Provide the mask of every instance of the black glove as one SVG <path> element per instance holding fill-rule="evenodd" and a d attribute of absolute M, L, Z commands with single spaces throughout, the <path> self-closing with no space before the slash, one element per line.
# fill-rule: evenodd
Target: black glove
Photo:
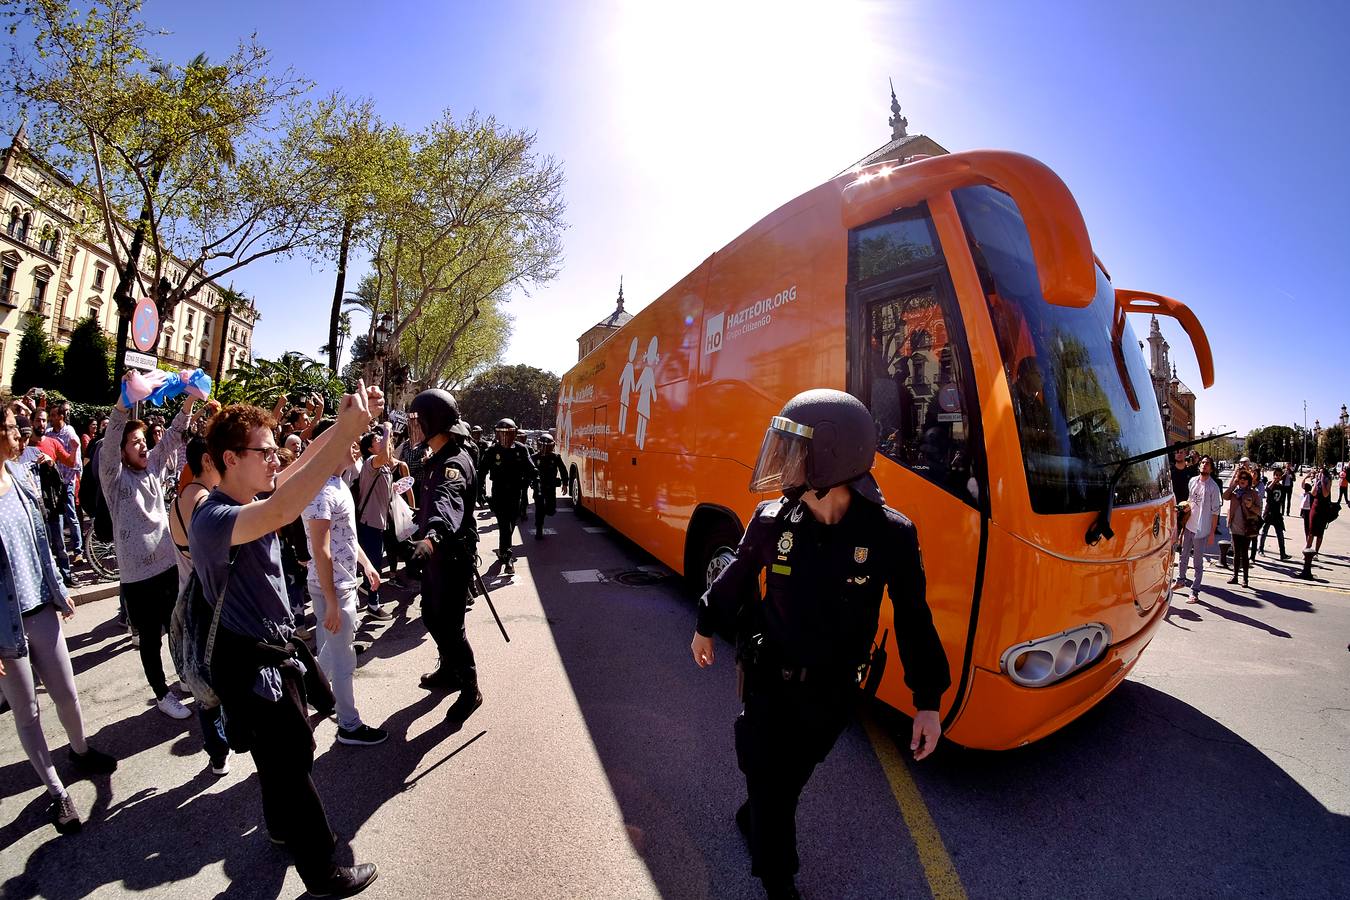
<path fill-rule="evenodd" d="M 425 566 L 433 555 L 436 547 L 430 539 L 424 539 L 416 542 L 410 562 L 419 567 Z"/>

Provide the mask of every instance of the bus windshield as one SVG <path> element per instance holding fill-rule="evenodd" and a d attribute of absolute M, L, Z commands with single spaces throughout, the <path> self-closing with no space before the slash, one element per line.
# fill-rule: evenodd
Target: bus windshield
<path fill-rule="evenodd" d="M 1114 292 L 1104 272 L 1097 268 L 1096 295 L 1089 307 L 1074 309 L 1050 304 L 1041 296 L 1036 264 L 1022 217 L 1012 197 L 989 186 L 958 189 L 954 195 L 980 277 L 1012 396 L 1033 511 L 1042 514 L 1094 512 L 1104 507 L 1114 462 L 1161 448 L 1166 442 L 1150 376 L 1128 322 L 1113 342 Z M 1129 466 L 1117 483 L 1113 503 L 1122 506 L 1160 499 L 1170 491 L 1167 459 L 1158 457 Z M 1134 409 L 1130 397 L 1137 398 L 1139 409 Z"/>

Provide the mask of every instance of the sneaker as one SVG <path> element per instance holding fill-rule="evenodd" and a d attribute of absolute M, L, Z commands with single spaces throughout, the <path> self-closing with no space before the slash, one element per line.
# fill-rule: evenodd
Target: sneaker
<path fill-rule="evenodd" d="M 380 607 L 367 607 L 365 611 L 367 618 L 384 621 L 392 619 L 394 614 L 387 610 Z"/>
<path fill-rule="evenodd" d="M 67 792 L 52 800 L 51 815 L 52 822 L 58 833 L 67 834 L 79 831 L 82 826 L 81 819 L 72 799 Z"/>
<path fill-rule="evenodd" d="M 378 873 L 375 865 L 367 863 L 349 867 L 338 867 L 333 875 L 319 884 L 306 886 L 308 894 L 313 897 L 349 897 L 360 893 L 376 879 Z"/>
<path fill-rule="evenodd" d="M 78 585 L 73 576 L 69 573 L 62 573 L 61 576 L 63 583 L 67 588 L 74 588 Z"/>
<path fill-rule="evenodd" d="M 113 757 L 96 749 L 92 746 L 87 746 L 86 752 L 82 754 L 78 753 L 71 749 L 69 753 L 72 764 L 76 770 L 86 775 L 97 774 L 109 774 L 117 769 L 117 760 Z"/>
<path fill-rule="evenodd" d="M 338 729 L 337 737 L 338 743 L 357 746 L 372 746 L 380 744 L 387 740 L 387 731 L 363 724 L 353 729 Z"/>
<path fill-rule="evenodd" d="M 70 556 L 70 563 L 73 565 L 81 565 L 86 561 L 84 556 L 81 552 L 76 552 Z"/>
<path fill-rule="evenodd" d="M 179 700 L 173 692 L 170 692 L 156 702 L 156 706 L 162 713 L 174 719 L 182 720 L 190 717 L 191 713 Z"/>
<path fill-rule="evenodd" d="M 475 688 L 463 691 L 447 711 L 446 720 L 463 723 L 483 704 L 483 697 L 481 692 Z"/>
<path fill-rule="evenodd" d="M 230 771 L 230 766 L 228 750 L 226 756 L 217 759 L 213 757 L 210 762 L 210 767 L 212 774 L 218 777 L 227 775 Z"/>
<path fill-rule="evenodd" d="M 505 565 L 504 570 L 505 574 L 510 575 L 515 575 L 514 559 L 508 559 Z"/>

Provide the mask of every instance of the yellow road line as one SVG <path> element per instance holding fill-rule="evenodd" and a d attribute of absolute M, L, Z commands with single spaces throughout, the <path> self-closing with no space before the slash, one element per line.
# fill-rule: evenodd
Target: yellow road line
<path fill-rule="evenodd" d="M 870 716 L 863 716 L 863 723 L 875 752 L 889 783 L 912 838 L 934 900 L 966 900 L 967 895 L 930 813 L 893 738 L 878 727 Z"/>

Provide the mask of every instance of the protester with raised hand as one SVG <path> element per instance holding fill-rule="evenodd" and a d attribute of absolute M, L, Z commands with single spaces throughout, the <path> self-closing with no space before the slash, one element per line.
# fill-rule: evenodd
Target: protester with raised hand
<path fill-rule="evenodd" d="M 112 772 L 117 761 L 88 744 L 68 651 L 57 613 L 68 619 L 75 611 L 55 568 L 37 495 L 24 472 L 14 462 L 20 451 L 20 425 L 12 409 L 5 408 L 0 439 L 0 557 L 0 576 L 5 590 L 0 595 L 0 691 L 11 708 L 21 745 L 52 798 L 51 819 L 58 831 L 66 834 L 81 827 L 79 813 L 55 769 L 41 724 L 34 675 L 40 677 L 70 742 L 70 761 L 78 771 L 91 774 Z"/>
<path fill-rule="evenodd" d="M 161 654 L 161 637 L 167 632 L 178 593 L 178 569 L 168 519 L 166 485 L 177 478 L 181 466 L 185 429 L 191 418 L 194 399 L 189 395 L 165 435 L 152 450 L 148 448 L 146 424 L 130 418 L 130 411 L 121 398 L 113 408 L 104 445 L 98 459 L 100 483 L 111 517 L 122 592 L 130 622 L 139 635 L 139 651 L 145 676 L 155 695 L 158 710 L 171 718 L 185 719 L 191 714 L 167 685 Z M 123 380 L 133 377 L 130 370 Z"/>
<path fill-rule="evenodd" d="M 295 625 L 286 593 L 277 531 L 300 515 L 385 403 L 382 393 L 361 383 L 357 392 L 342 398 L 336 424 L 315 439 L 301 458 L 278 477 L 275 421 L 265 410 L 249 405 L 230 405 L 213 419 L 207 434 L 208 450 L 221 477 L 220 486 L 199 506 L 190 525 L 190 549 L 208 603 L 220 606 L 220 622 L 212 662 L 212 683 L 223 704 L 231 749 L 251 752 L 258 770 L 263 817 L 270 839 L 287 847 L 308 890 L 318 896 L 349 896 L 363 890 L 377 875 L 373 863 L 341 868 L 334 861 L 335 840 L 311 775 L 315 750 L 306 699 L 322 709 L 332 710 L 332 695 L 305 643 L 292 640 Z"/>

